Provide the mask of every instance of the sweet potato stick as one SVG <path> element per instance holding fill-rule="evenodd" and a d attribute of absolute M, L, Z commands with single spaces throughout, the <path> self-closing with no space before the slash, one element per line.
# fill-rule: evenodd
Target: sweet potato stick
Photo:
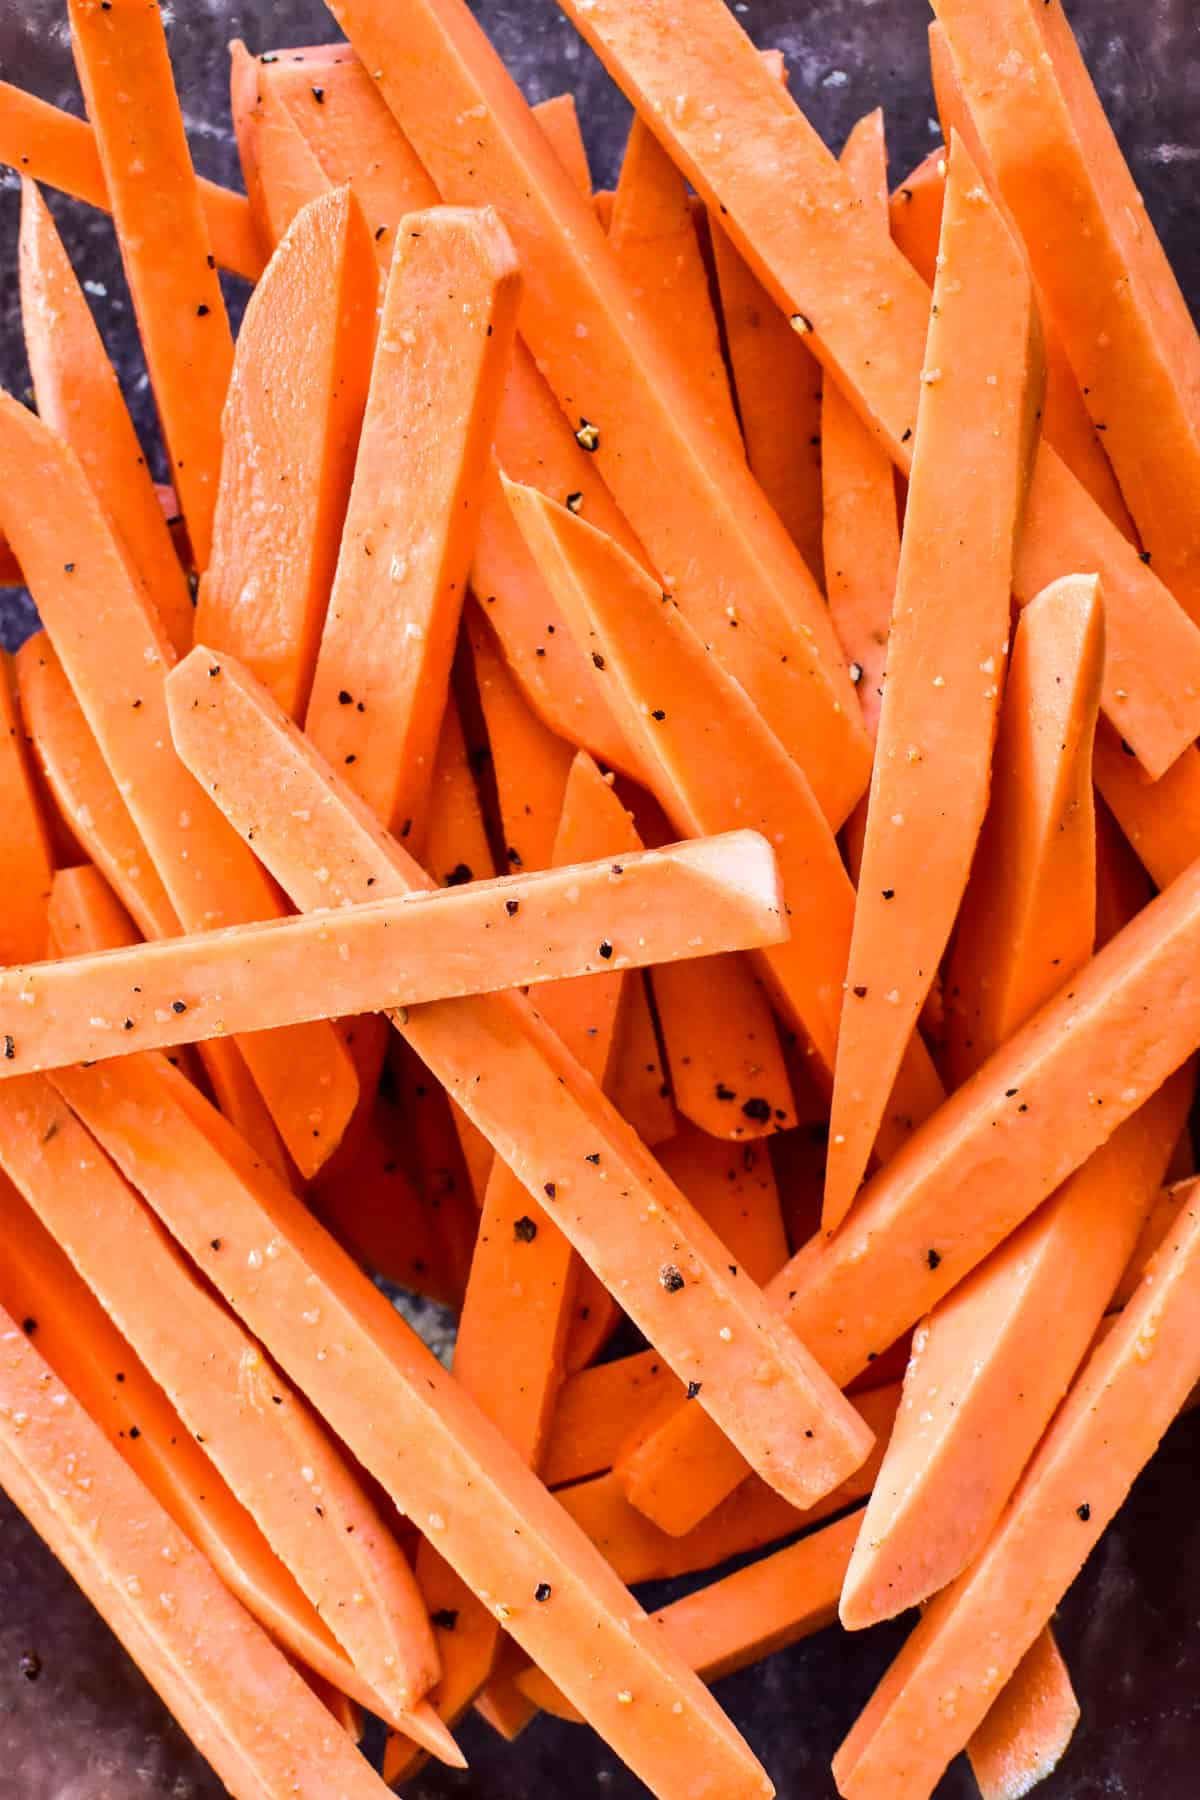
<path fill-rule="evenodd" d="M 75 450 L 99 499 L 107 509 L 148 597 L 177 653 L 184 654 L 192 643 L 193 610 L 185 576 L 116 376 L 51 215 L 32 181 L 23 180 L 19 249 L 22 322 L 39 417 Z"/>
<path fill-rule="evenodd" d="M 243 316 L 223 419 L 224 440 L 210 563 L 200 583 L 195 625 L 197 638 L 246 662 L 293 717 L 301 717 L 308 699 L 350 486 L 369 377 L 377 293 L 377 273 L 372 239 L 354 196 L 345 188 L 318 199 L 302 210 L 274 254 Z M 299 313 L 305 320 L 304 355 L 295 368 L 281 369 L 279 353 Z"/>
<path fill-rule="evenodd" d="M 52 186 L 103 211 L 109 210 L 108 192 L 92 128 L 84 121 L 9 83 L 0 82 L 0 160 L 37 182 Z M 216 258 L 220 266 L 253 282 L 261 272 L 265 259 L 246 197 L 200 177 L 197 186 Z"/>
<path fill-rule="evenodd" d="M 384 298 L 371 382 L 338 561 L 306 716 L 306 731 L 385 823 L 419 842 L 424 831 L 438 735 L 472 550 L 480 477 L 489 452 L 516 320 L 518 285 L 515 259 L 505 230 L 493 211 L 439 208 L 403 219 Z M 426 420 L 436 407 L 440 428 L 431 435 Z"/>
<path fill-rule="evenodd" d="M 939 254 L 888 650 L 888 662 L 839 1030 L 822 1226 L 829 1232 L 841 1223 L 858 1189 L 901 1061 L 953 926 L 987 806 L 992 752 L 1009 638 L 1013 556 L 1037 434 L 1044 375 L 1037 317 L 1023 253 L 982 186 L 961 139 L 951 145 Z M 963 586 L 970 582 L 974 603 L 962 606 Z"/>
<path fill-rule="evenodd" d="M 412 1046 L 536 1198 L 551 1199 L 560 1228 L 684 1379 L 703 1380 L 705 1401 L 748 1449 L 766 1479 L 809 1503 L 865 1460 L 871 1436 L 794 1340 L 789 1348 L 770 1327 L 757 1290 L 743 1275 L 730 1276 L 719 1242 L 662 1174 L 653 1159 L 549 1031 L 515 995 L 412 1009 L 402 1031 Z M 171 677 L 169 702 L 180 752 L 241 831 L 255 831 L 255 847 L 299 905 L 310 907 L 362 895 L 369 879 L 393 894 L 428 882 L 398 845 L 386 837 L 267 698 L 229 664 L 225 681 L 210 680 L 205 659 L 193 653 Z"/>
<path fill-rule="evenodd" d="M 68 0 L 72 47 L 112 208 L 120 248 L 176 486 L 198 570 L 208 562 L 220 460 L 221 411 L 233 363 L 232 338 L 175 88 L 160 13 L 140 0 Z"/>
<path fill-rule="evenodd" d="M 593 191 L 588 156 L 581 129 L 574 94 L 566 92 L 534 105 L 531 110 L 561 163 L 582 196 L 590 200 Z"/>
<path fill-rule="evenodd" d="M 0 966 L 41 957 L 45 952 L 48 907 L 54 871 L 54 853 L 35 786 L 26 738 L 26 726 L 19 710 L 14 671 L 9 655 L 0 651 L 0 859 L 5 870 L 5 901 L 0 920 Z"/>

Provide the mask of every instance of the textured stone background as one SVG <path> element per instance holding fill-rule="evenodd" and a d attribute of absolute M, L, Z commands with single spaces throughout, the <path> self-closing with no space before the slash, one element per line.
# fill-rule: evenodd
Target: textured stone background
<path fill-rule="evenodd" d="M 1084 1707 L 1084 1721 L 1065 1767 L 1040 1790 L 1050 1800 L 1191 1800 L 1200 1790 L 1200 1414 L 1179 1423 L 1066 1600 L 1058 1628 Z M 222 1790 L 64 1573 L 0 1495 L 0 1800 L 207 1800 Z M 1200 39 L 1195 0 L 1075 0 L 1070 10 L 1106 103 L 1194 308 L 1200 301 L 1200 236 L 1195 225 Z M 757 41 L 786 51 L 796 94 L 835 146 L 861 112 L 885 102 L 895 176 L 917 161 L 935 139 L 924 47 L 925 4 L 917 0 L 747 0 L 736 9 Z M 902 1624 L 854 1638 L 831 1631 L 721 1685 L 718 1694 L 769 1766 L 784 1800 L 826 1800 L 829 1757 L 903 1636 Z M 286 5 L 195 0 L 166 9 L 196 164 L 215 179 L 237 179 L 225 98 L 227 39 L 241 34 L 252 49 L 333 38 L 332 20 L 314 0 Z M 621 1799 L 643 1791 L 588 1733 L 549 1721 L 535 1723 L 514 1753 L 470 1720 L 461 1734 L 473 1767 L 465 1775 L 430 1769 L 409 1790 L 420 1799 L 549 1800 L 568 1792 Z M 479 0 L 478 9 L 532 100 L 572 87 L 579 99 L 598 184 L 612 183 L 623 141 L 627 110 L 550 0 Z M 148 436 L 153 430 L 150 402 L 133 338 L 128 301 L 106 219 L 50 196 L 81 275 L 91 283 L 96 315 Z M 0 12 L 0 75 L 74 109 L 79 106 L 59 0 L 12 0 Z M 0 382 L 20 393 L 26 384 L 14 280 L 17 193 L 0 186 Z M 0 634 L 12 646 L 32 627 L 33 615 L 19 597 L 0 593 Z M 939 1800 L 964 1800 L 976 1790 L 965 1768 L 955 1767 L 939 1789 Z M 21 1674 L 21 1658 L 32 1651 L 42 1659 L 36 1683 Z M 656 1605 L 672 1590 L 647 1593 Z"/>

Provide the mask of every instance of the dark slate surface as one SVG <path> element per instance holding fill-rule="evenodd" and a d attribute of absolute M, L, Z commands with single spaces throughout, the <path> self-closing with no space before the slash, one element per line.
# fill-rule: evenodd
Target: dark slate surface
<path fill-rule="evenodd" d="M 1083 1723 L 1065 1766 L 1040 1791 L 1051 1800 L 1194 1800 L 1200 1780 L 1200 1415 L 1180 1421 L 1067 1598 L 1057 1627 L 1085 1709 Z M 0 1800 L 207 1800 L 222 1790 L 88 1606 L 7 1501 L 0 1495 Z M 1076 0 L 1071 11 L 1099 86 L 1193 306 L 1200 302 L 1200 241 L 1194 215 L 1200 49 L 1195 0 Z M 918 160 L 935 140 L 924 50 L 925 5 L 913 0 L 748 0 L 737 11 L 758 42 L 785 50 L 801 102 L 835 146 L 861 112 L 885 101 L 895 177 Z M 904 1634 L 901 1624 L 852 1638 L 830 1631 L 718 1686 L 719 1696 L 762 1756 L 786 1800 L 823 1800 L 832 1793 L 827 1760 Z M 311 0 L 282 7 L 197 0 L 167 12 L 196 164 L 214 179 L 236 179 L 225 97 L 227 39 L 241 34 L 253 49 L 337 36 L 328 14 Z M 474 1720 L 462 1727 L 470 1772 L 426 1771 L 409 1790 L 421 1799 L 551 1800 L 569 1792 L 619 1799 L 644 1791 L 589 1734 L 543 1719 L 511 1751 Z M 613 181 L 627 118 L 625 106 L 549 0 L 481 0 L 479 11 L 532 100 L 571 87 L 579 97 L 598 185 Z M 97 318 L 151 444 L 153 418 L 110 230 L 102 216 L 51 199 L 80 274 L 91 283 Z M 0 11 L 0 75 L 76 110 L 79 105 L 58 0 L 23 0 Z M 13 276 L 18 196 L 0 187 L 0 382 L 20 393 L 26 381 Z M 17 597 L 0 593 L 0 632 L 11 647 L 31 629 L 34 615 Z M 939 1789 L 939 1800 L 965 1800 L 976 1791 L 964 1767 L 955 1767 Z M 35 1682 L 23 1672 L 31 1653 L 41 1660 Z"/>

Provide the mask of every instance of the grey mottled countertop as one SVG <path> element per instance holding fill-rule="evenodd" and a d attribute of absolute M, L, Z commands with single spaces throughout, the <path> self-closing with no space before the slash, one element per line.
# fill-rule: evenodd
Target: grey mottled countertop
<path fill-rule="evenodd" d="M 1200 1777 L 1200 1413 L 1179 1422 L 1066 1599 L 1057 1628 L 1085 1710 L 1075 1744 L 1063 1768 L 1039 1791 L 1054 1800 L 1195 1800 Z M 223 1791 L 63 1571 L 0 1494 L 0 1800 L 200 1800 Z M 1195 199 L 1200 152 L 1200 16 L 1192 0 L 1067 0 L 1098 85 L 1193 307 L 1200 303 L 1200 246 Z M 824 136 L 838 145 L 857 116 L 883 102 L 896 178 L 936 141 L 924 44 L 924 0 L 742 0 L 737 12 L 758 42 L 785 50 L 795 92 Z M 785 1800 L 824 1800 L 833 1793 L 827 1761 L 904 1634 L 901 1623 L 855 1637 L 829 1631 L 719 1685 L 718 1695 L 766 1762 Z M 196 165 L 213 178 L 237 180 L 227 107 L 227 40 L 242 35 L 253 50 L 336 37 L 331 17 L 313 0 L 278 6 L 255 1 L 179 0 L 165 9 Z M 471 1795 L 492 1800 L 549 1800 L 566 1793 L 622 1798 L 644 1791 L 587 1732 L 542 1718 L 512 1751 L 474 1719 L 460 1733 L 472 1765 L 465 1775 L 430 1768 L 409 1787 L 422 1800 Z M 612 182 L 619 159 L 628 110 L 550 0 L 478 0 L 477 9 L 532 100 L 569 88 L 578 96 L 598 185 Z M 102 216 L 50 197 L 140 421 L 152 429 L 150 404 L 110 227 Z M 79 110 L 60 0 L 12 0 L 0 13 L 0 76 Z M 14 275 L 17 195 L 0 186 L 0 382 L 19 393 L 26 385 Z M 33 614 L 17 596 L 0 592 L 0 636 L 12 647 L 32 628 Z M 954 1767 L 939 1790 L 940 1800 L 966 1800 L 976 1789 L 964 1767 Z M 30 1655 L 40 1660 L 38 1679 L 27 1679 Z"/>

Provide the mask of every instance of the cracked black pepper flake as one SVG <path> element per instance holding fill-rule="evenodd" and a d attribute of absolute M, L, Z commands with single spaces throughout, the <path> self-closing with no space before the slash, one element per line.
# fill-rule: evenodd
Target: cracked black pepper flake
<path fill-rule="evenodd" d="M 1091 1508 L 1090 1503 L 1085 1502 L 1076 1507 L 1076 1514 L 1081 1522 L 1089 1522 L 1091 1514 Z"/>
<path fill-rule="evenodd" d="M 544 1603 L 551 1597 L 552 1591 L 551 1584 L 545 1581 L 542 1581 L 537 1584 L 534 1595 L 535 1601 L 539 1603 Z"/>
<path fill-rule="evenodd" d="M 598 449 L 600 440 L 599 428 L 585 418 L 581 418 L 580 425 L 574 434 L 577 442 L 586 452 L 593 453 Z"/>
<path fill-rule="evenodd" d="M 22 1320 L 22 1329 L 26 1336 L 31 1336 L 37 1331 L 37 1319 L 32 1316 L 28 1316 Z"/>
<path fill-rule="evenodd" d="M 68 562 L 63 565 L 65 573 L 73 573 L 76 566 L 74 562 Z"/>
<path fill-rule="evenodd" d="M 603 655 L 597 652 L 593 652 L 591 658 L 593 664 L 596 669 L 600 671 L 604 671 L 606 666 L 605 659 Z"/>
<path fill-rule="evenodd" d="M 674 1293 L 680 1291 L 685 1285 L 685 1278 L 677 1266 L 669 1264 L 662 1267 L 659 1274 L 660 1283 L 668 1293 Z"/>
<path fill-rule="evenodd" d="M 215 678 L 219 676 L 221 672 L 221 668 L 220 665 L 213 665 L 209 667 L 208 672 L 209 678 Z"/>
<path fill-rule="evenodd" d="M 451 1631 L 455 1629 L 459 1615 L 457 1609 L 448 1609 L 444 1608 L 435 1610 L 430 1616 L 432 1622 L 435 1627 L 442 1630 Z"/>
<path fill-rule="evenodd" d="M 715 1097 L 720 1101 L 733 1102 L 736 1098 L 736 1092 L 724 1083 L 719 1081 L 716 1085 L 715 1090 Z"/>
<path fill-rule="evenodd" d="M 666 714 L 664 709 L 658 708 L 652 710 L 651 717 L 657 722 L 661 722 L 665 720 Z"/>
<path fill-rule="evenodd" d="M 526 1215 L 524 1215 L 513 1222 L 514 1239 L 521 1242 L 530 1243 L 536 1238 L 538 1230 L 536 1222 Z"/>
<path fill-rule="evenodd" d="M 582 491 L 574 491 L 566 496 L 566 503 L 567 510 L 576 515 L 581 511 L 584 497 Z"/>
<path fill-rule="evenodd" d="M 11 1060 L 15 1059 L 16 1052 L 15 1041 L 11 1034 L 6 1033 L 3 1040 L 4 1048 L 4 1056 L 6 1060 Z"/>
<path fill-rule="evenodd" d="M 26 1652 L 20 1657 L 18 1665 L 21 1674 L 28 1682 L 36 1682 L 41 1675 L 43 1666 L 40 1656 L 35 1652 Z"/>
<path fill-rule="evenodd" d="M 607 960 L 611 959 L 613 955 L 613 947 L 610 941 L 606 939 L 601 941 L 598 947 L 598 952 L 601 958 Z"/>
<path fill-rule="evenodd" d="M 219 1237 L 215 1237 L 210 1240 L 210 1246 L 213 1251 L 219 1251 L 222 1247 L 222 1241 Z"/>
<path fill-rule="evenodd" d="M 508 899 L 505 903 L 505 908 L 506 914 L 510 917 L 516 916 L 519 911 L 520 903 L 517 899 Z"/>
<path fill-rule="evenodd" d="M 692 1380 L 687 1383 L 686 1396 L 686 1400 L 691 1400 L 697 1397 L 700 1393 L 702 1384 L 698 1381 Z"/>
<path fill-rule="evenodd" d="M 901 438 L 901 442 L 906 442 L 910 440 L 913 434 L 911 428 L 906 428 Z"/>
<path fill-rule="evenodd" d="M 556 1183 L 549 1181 L 543 1184 L 543 1190 L 547 1197 L 552 1200 L 556 1198 Z"/>
<path fill-rule="evenodd" d="M 1006 1097 L 1015 1097 L 1019 1092 L 1019 1088 L 1013 1087 L 1006 1090 L 1005 1089 Z"/>
<path fill-rule="evenodd" d="M 126 1017 L 123 1022 L 123 1029 L 127 1031 L 134 1029 L 134 1021 L 130 1018 Z"/>
<path fill-rule="evenodd" d="M 860 998 L 866 997 L 868 990 L 867 985 L 855 985 L 852 990 L 855 997 Z"/>
<path fill-rule="evenodd" d="M 357 757 L 356 753 L 348 753 L 343 760 L 346 765 L 352 765 L 357 761 Z"/>
<path fill-rule="evenodd" d="M 942 1258 L 939 1252 L 932 1248 L 927 1251 L 926 1256 L 927 1265 L 931 1271 L 936 1269 L 941 1265 Z"/>
<path fill-rule="evenodd" d="M 444 886 L 451 887 L 468 883 L 473 880 L 473 872 L 469 866 L 461 862 L 445 876 Z"/>
<path fill-rule="evenodd" d="M 895 890 L 892 888 L 886 888 L 882 890 L 882 897 L 886 900 L 890 900 L 894 898 Z"/>
<path fill-rule="evenodd" d="M 140 1428 L 135 1425 L 130 1427 L 129 1434 L 130 1439 L 136 1440 L 140 1438 L 141 1435 Z"/>
<path fill-rule="evenodd" d="M 346 689 L 341 689 L 337 696 L 339 704 L 345 706 L 353 703 L 353 696 Z"/>
<path fill-rule="evenodd" d="M 1151 552 L 1147 550 L 1144 550 L 1139 553 L 1140 559 L 1144 564 L 1149 565 L 1151 562 Z"/>
<path fill-rule="evenodd" d="M 215 256 L 211 253 L 206 253 L 206 266 L 210 269 L 216 269 L 216 261 Z"/>
<path fill-rule="evenodd" d="M 771 1107 L 769 1101 L 764 1097 L 752 1096 L 744 1102 L 741 1109 L 744 1116 L 753 1121 L 766 1122 L 771 1118 Z"/>
<path fill-rule="evenodd" d="M 506 850 L 506 857 L 509 864 L 515 867 L 523 867 L 523 860 L 516 848 L 510 845 Z"/>
<path fill-rule="evenodd" d="M 585 1160 L 594 1165 L 599 1165 L 600 1161 L 600 1152 L 588 1153 Z"/>
<path fill-rule="evenodd" d="M 197 305 L 196 312 L 196 317 L 204 317 L 209 315 L 211 309 L 207 304 L 202 302 Z"/>
<path fill-rule="evenodd" d="M 187 1004 L 179 998 L 172 1002 L 172 1010 L 177 1014 L 184 1014 L 187 1010 Z"/>
<path fill-rule="evenodd" d="M 311 90 L 313 97 L 317 104 L 323 104 L 325 99 L 325 92 L 324 88 L 317 86 L 313 86 Z"/>

